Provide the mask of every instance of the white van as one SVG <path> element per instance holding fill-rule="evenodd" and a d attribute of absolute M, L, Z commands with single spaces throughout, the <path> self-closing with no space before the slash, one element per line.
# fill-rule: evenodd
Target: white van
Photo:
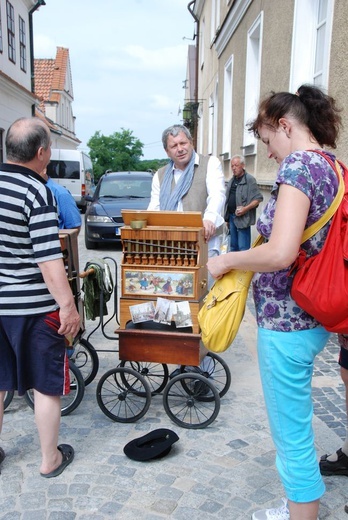
<path fill-rule="evenodd" d="M 56 182 L 68 189 L 73 196 L 79 208 L 84 213 L 86 209 L 86 202 L 85 197 L 88 195 L 92 196 L 94 188 L 94 178 L 93 174 L 92 163 L 88 155 L 83 152 L 78 150 L 62 149 L 51 149 L 51 160 L 47 168 L 47 174 Z"/>

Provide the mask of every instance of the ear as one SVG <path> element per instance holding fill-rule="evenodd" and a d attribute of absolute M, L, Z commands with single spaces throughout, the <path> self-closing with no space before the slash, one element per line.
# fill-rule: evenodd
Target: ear
<path fill-rule="evenodd" d="M 36 160 L 39 166 L 38 166 L 40 171 L 42 171 L 47 165 L 47 149 L 46 151 L 43 147 L 39 147 L 39 148 L 36 155 Z"/>
<path fill-rule="evenodd" d="M 290 133 L 289 132 L 291 128 L 291 123 L 287 118 L 283 117 L 284 118 L 280 118 L 278 122 L 281 129 L 283 129 L 286 133 Z"/>
<path fill-rule="evenodd" d="M 44 151 L 44 148 L 43 147 L 39 147 L 38 151 L 37 152 L 37 156 L 39 160 L 42 160 Z"/>

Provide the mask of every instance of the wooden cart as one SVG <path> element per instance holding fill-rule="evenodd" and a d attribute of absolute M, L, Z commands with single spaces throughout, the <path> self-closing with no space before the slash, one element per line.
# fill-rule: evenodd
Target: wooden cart
<path fill-rule="evenodd" d="M 206 352 L 200 341 L 199 328 L 197 317 L 203 299 L 207 291 L 207 246 L 204 240 L 202 216 L 200 212 L 188 212 L 182 213 L 174 211 L 161 212 L 141 211 L 123 211 L 122 215 L 125 225 L 121 230 L 123 257 L 121 269 L 120 326 L 119 333 L 119 356 L 121 360 L 150 361 L 173 364 L 199 365 Z M 126 329 L 132 318 L 129 308 L 144 302 L 151 302 L 155 305 L 157 296 L 170 300 L 177 301 L 184 300 L 189 302 L 192 327 L 184 337 L 179 328 L 168 331 L 165 327 L 156 327 L 154 331 L 150 325 L 147 330 L 132 324 L 131 328 Z"/>
<path fill-rule="evenodd" d="M 132 422 L 142 417 L 148 410 L 152 396 L 163 393 L 163 405 L 169 417 L 177 424 L 186 428 L 203 428 L 215 420 L 220 408 L 220 399 L 227 391 L 230 385 L 230 373 L 227 365 L 220 357 L 206 351 L 201 341 L 197 316 L 207 290 L 207 246 L 204 240 L 202 216 L 198 211 L 185 213 L 173 212 L 123 211 L 122 215 L 125 225 L 121 229 L 122 248 L 120 311 L 120 328 L 114 332 L 118 335 L 120 364 L 102 376 L 97 386 L 97 401 L 103 412 L 115 422 Z M 189 303 L 191 322 L 188 326 L 177 328 L 172 318 L 168 325 L 149 321 L 133 323 L 131 309 L 140 304 L 155 304 L 158 296 L 174 302 L 185 301 Z M 178 375 L 170 379 L 168 365 L 180 366 Z"/>

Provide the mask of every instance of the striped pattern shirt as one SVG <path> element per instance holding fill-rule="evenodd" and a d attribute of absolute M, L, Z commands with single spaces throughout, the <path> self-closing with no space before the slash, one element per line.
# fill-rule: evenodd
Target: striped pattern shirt
<path fill-rule="evenodd" d="M 0 315 L 6 316 L 43 314 L 55 310 L 57 305 L 44 282 L 38 263 L 62 258 L 58 229 L 56 204 L 52 193 L 45 185 L 45 181 L 36 173 L 29 169 L 19 165 L 11 164 L 0 164 Z"/>

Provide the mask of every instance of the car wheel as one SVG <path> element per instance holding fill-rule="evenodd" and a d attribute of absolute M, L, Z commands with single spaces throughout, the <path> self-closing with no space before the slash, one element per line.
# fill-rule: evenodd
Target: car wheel
<path fill-rule="evenodd" d="M 98 248 L 98 244 L 96 242 L 89 240 L 85 233 L 85 246 L 87 250 L 96 249 Z"/>

